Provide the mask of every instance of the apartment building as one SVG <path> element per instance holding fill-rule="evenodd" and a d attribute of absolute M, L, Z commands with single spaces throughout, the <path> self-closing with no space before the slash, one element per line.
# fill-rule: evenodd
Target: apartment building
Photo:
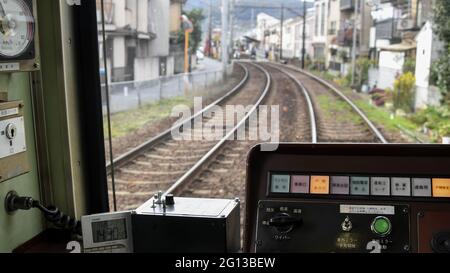
<path fill-rule="evenodd" d="M 370 49 L 370 31 L 372 23 L 371 8 L 366 1 L 360 0 L 330 0 L 328 3 L 329 12 L 327 17 L 328 23 L 327 43 L 329 47 L 327 52 L 326 65 L 331 72 L 346 74 L 350 72 L 353 47 L 353 42 L 355 36 L 356 38 L 356 57 L 365 57 L 369 55 Z M 355 13 L 355 4 L 357 8 Z"/>
<path fill-rule="evenodd" d="M 417 59 L 417 37 L 426 23 L 432 19 L 432 4 L 433 0 L 381 0 L 372 5 L 372 15 L 374 19 L 371 41 L 372 52 L 371 56 L 378 64 L 378 70 L 375 77 L 371 77 L 371 84 L 376 84 L 381 88 L 392 88 L 394 82 L 397 76 L 403 72 L 403 66 L 407 58 Z"/>
<path fill-rule="evenodd" d="M 170 51 L 170 33 L 177 33 L 177 26 L 178 22 L 176 18 L 180 18 L 182 1 L 173 0 L 169 1 L 165 0 L 104 0 L 105 31 L 106 41 L 104 45 L 102 35 L 99 36 L 100 51 L 103 52 L 103 47 L 106 47 L 106 57 L 101 52 L 101 59 L 106 58 L 108 69 L 102 68 L 102 72 L 108 71 L 108 77 L 110 82 L 132 81 L 138 81 L 154 79 L 160 76 L 170 75 L 174 73 L 174 57 Z M 101 1 L 97 1 L 97 7 L 99 22 L 99 30 L 103 29 L 101 23 Z"/>
<path fill-rule="evenodd" d="M 312 45 L 314 49 L 314 53 L 313 56 L 314 60 L 319 61 L 323 61 L 324 65 L 327 61 L 328 51 L 329 45 L 327 37 L 328 27 L 328 19 L 330 9 L 329 4 L 331 0 L 316 0 L 314 4 L 315 12 L 315 16 L 314 29 L 312 37 Z"/>
<path fill-rule="evenodd" d="M 304 21 L 302 17 L 296 17 L 286 20 L 283 25 L 284 27 L 283 34 L 283 58 L 302 58 L 303 38 L 303 27 Z M 314 31 L 315 17 L 315 8 L 307 9 L 306 17 L 305 40 L 305 44 L 306 54 L 310 59 L 314 54 L 314 49 L 312 45 L 312 36 Z"/>
<path fill-rule="evenodd" d="M 261 41 L 260 46 L 260 50 L 266 53 L 271 53 L 273 57 L 273 55 L 278 48 L 279 48 L 281 35 L 280 34 L 280 20 L 276 18 L 265 13 L 259 13 L 257 16 L 257 40 Z"/>

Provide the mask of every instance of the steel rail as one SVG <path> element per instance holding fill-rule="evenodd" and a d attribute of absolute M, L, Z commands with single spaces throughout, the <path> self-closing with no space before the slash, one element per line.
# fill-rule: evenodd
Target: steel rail
<path fill-rule="evenodd" d="M 258 64 L 250 63 L 262 71 L 266 76 L 267 81 L 264 89 L 262 94 L 256 103 L 241 121 L 224 137 L 206 154 L 188 171 L 171 186 L 163 195 L 172 194 L 178 194 L 180 190 L 184 187 L 186 182 L 187 182 L 199 171 L 206 161 L 210 159 L 225 143 L 228 140 L 236 133 L 236 131 L 246 124 L 247 121 L 250 117 L 258 108 L 263 101 L 267 96 L 272 84 L 272 80 L 269 72 Z"/>
<path fill-rule="evenodd" d="M 178 129 L 185 124 L 189 122 L 193 122 L 196 118 L 200 117 L 204 114 L 211 110 L 212 108 L 221 103 L 233 95 L 245 85 L 249 78 L 249 71 L 243 64 L 237 63 L 243 69 L 245 74 L 242 80 L 234 87 L 223 96 L 204 108 L 199 112 L 184 120 L 175 124 L 175 125 L 163 132 L 156 136 L 141 144 L 135 148 L 125 153 L 114 159 L 113 164 L 109 163 L 106 166 L 107 174 L 111 174 L 112 164 L 116 168 L 120 167 L 129 162 L 140 155 L 147 150 L 167 137 L 171 135 L 171 132 Z"/>
<path fill-rule="evenodd" d="M 307 103 L 310 120 L 311 134 L 312 143 L 315 144 L 318 142 L 317 126 L 315 110 L 314 109 L 311 97 L 308 91 L 300 81 L 294 76 L 290 73 L 283 69 L 277 66 L 270 64 L 267 65 L 277 70 L 286 75 L 298 85 L 302 91 L 306 99 Z"/>
<path fill-rule="evenodd" d="M 383 135 L 378 129 L 359 107 L 356 106 L 348 97 L 335 87 L 329 83 L 322 79 L 308 72 L 298 68 L 290 66 L 285 66 L 289 69 L 296 71 L 305 75 L 315 80 L 323 85 L 327 87 L 340 97 L 342 99 L 348 103 L 353 109 L 364 121 L 368 126 L 369 128 L 379 141 L 384 144 L 388 144 L 389 143 Z"/>

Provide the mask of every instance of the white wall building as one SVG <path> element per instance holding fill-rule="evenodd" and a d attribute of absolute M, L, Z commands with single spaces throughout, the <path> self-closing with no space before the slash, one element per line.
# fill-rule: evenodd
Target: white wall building
<path fill-rule="evenodd" d="M 326 50 L 328 47 L 327 33 L 328 31 L 328 18 L 329 4 L 329 0 L 316 0 L 314 4 L 315 10 L 315 14 L 314 33 L 312 37 L 312 42 L 314 49 L 314 59 L 318 60 L 322 58 L 325 62 L 326 56 Z"/>
<path fill-rule="evenodd" d="M 439 105 L 440 94 L 436 87 L 430 86 L 430 69 L 433 62 L 438 58 L 443 45 L 437 38 L 433 31 L 433 25 L 429 20 L 422 28 L 416 39 L 417 45 L 416 68 L 415 74 L 416 80 L 416 108 L 423 108 L 429 105 Z"/>
<path fill-rule="evenodd" d="M 280 43 L 280 20 L 265 13 L 259 13 L 257 16 L 257 39 L 261 42 L 260 46 L 260 50 L 269 51 L 274 50 Z"/>
<path fill-rule="evenodd" d="M 284 23 L 283 40 L 283 58 L 302 58 L 303 38 L 303 27 L 304 21 L 302 17 L 297 17 L 286 20 Z M 312 38 L 314 30 L 315 18 L 315 9 L 308 9 L 306 18 L 305 41 L 306 54 L 311 58 L 314 54 L 314 49 L 312 45 Z"/>
<path fill-rule="evenodd" d="M 101 36 L 99 38 L 101 50 L 103 53 L 102 47 L 106 46 L 107 56 L 100 55 L 107 58 L 108 72 L 108 78 L 110 82 L 129 81 L 138 81 L 154 79 L 162 75 L 169 75 L 173 74 L 173 57 L 169 56 L 170 9 L 171 1 L 165 0 L 105 0 L 105 23 L 106 45 L 103 45 L 103 40 Z M 98 14 L 100 15 L 100 6 L 98 5 Z M 102 16 L 98 16 L 99 20 Z"/>

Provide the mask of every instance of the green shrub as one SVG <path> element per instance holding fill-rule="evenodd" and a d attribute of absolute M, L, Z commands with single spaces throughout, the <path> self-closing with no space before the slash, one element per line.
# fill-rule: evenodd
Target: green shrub
<path fill-rule="evenodd" d="M 356 63 L 356 74 L 357 78 L 355 82 L 359 83 L 359 85 L 367 84 L 369 79 L 369 70 L 372 65 L 374 65 L 374 61 L 373 61 L 368 58 L 359 58 Z"/>
<path fill-rule="evenodd" d="M 403 66 L 403 73 L 411 72 L 411 73 L 415 74 L 416 66 L 416 60 L 412 58 L 406 58 L 405 62 Z"/>
<path fill-rule="evenodd" d="M 415 80 L 416 82 L 415 76 L 410 72 L 401 75 L 394 83 L 394 88 L 391 92 L 390 97 L 391 97 L 395 113 L 398 110 L 402 110 L 409 113 L 414 111 L 414 94 Z"/>
<path fill-rule="evenodd" d="M 410 118 L 413 122 L 421 126 L 432 130 L 433 135 L 432 136 L 435 140 L 439 140 L 443 137 L 447 137 L 450 136 L 450 106 L 442 106 L 440 107 L 430 107 L 426 109 L 420 111 L 414 115 Z"/>

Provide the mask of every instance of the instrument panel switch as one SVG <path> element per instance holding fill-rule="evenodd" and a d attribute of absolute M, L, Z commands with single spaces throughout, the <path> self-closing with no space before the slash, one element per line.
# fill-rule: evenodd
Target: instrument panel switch
<path fill-rule="evenodd" d="M 272 218 L 268 221 L 268 225 L 272 227 L 275 227 L 278 232 L 283 233 L 288 233 L 294 229 L 294 228 L 302 225 L 303 223 L 303 219 L 299 217 L 293 217 L 286 213 L 282 213 Z"/>
<path fill-rule="evenodd" d="M 349 217 L 346 217 L 346 218 L 342 224 L 341 227 L 344 232 L 349 232 L 353 229 L 353 225 Z"/>
<path fill-rule="evenodd" d="M 371 225 L 371 228 L 372 232 L 378 235 L 383 237 L 388 235 L 390 234 L 392 230 L 392 226 L 391 222 L 388 218 L 383 216 L 380 216 L 375 218 Z"/>

